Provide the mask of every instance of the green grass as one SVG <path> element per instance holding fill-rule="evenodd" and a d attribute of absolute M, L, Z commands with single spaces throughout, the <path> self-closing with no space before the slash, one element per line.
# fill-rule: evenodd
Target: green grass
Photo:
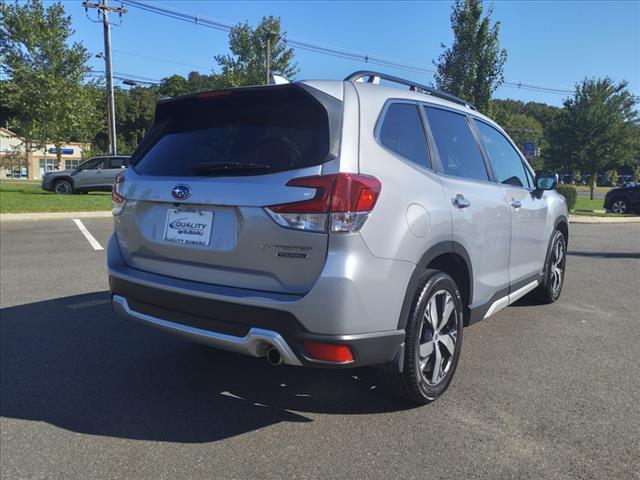
<path fill-rule="evenodd" d="M 604 200 L 603 198 L 591 200 L 587 197 L 577 196 L 575 210 L 604 210 Z"/>
<path fill-rule="evenodd" d="M 3 181 L 0 185 L 0 213 L 50 212 L 77 211 L 102 211 L 111 209 L 111 194 L 100 192 L 79 195 L 59 195 L 41 190 L 40 185 L 31 185 L 27 184 L 19 185 L 9 184 Z"/>
<path fill-rule="evenodd" d="M 636 216 L 633 214 L 616 214 L 604 211 L 604 199 L 597 199 L 591 200 L 587 197 L 578 196 L 576 202 L 575 210 L 571 212 L 571 214 L 583 216 L 613 217 L 623 217 Z"/>
<path fill-rule="evenodd" d="M 605 193 L 611 189 L 613 187 L 608 187 L 596 186 L 595 190 L 593 191 L 597 192 L 601 192 Z M 574 186 L 578 192 L 590 192 L 590 187 L 588 186 Z"/>

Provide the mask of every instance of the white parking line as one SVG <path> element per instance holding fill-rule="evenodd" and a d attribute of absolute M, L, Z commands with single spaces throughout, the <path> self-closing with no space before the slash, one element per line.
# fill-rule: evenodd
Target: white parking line
<path fill-rule="evenodd" d="M 95 250 L 103 250 L 103 248 L 100 244 L 84 225 L 80 219 L 73 219 L 74 222 L 93 248 Z"/>

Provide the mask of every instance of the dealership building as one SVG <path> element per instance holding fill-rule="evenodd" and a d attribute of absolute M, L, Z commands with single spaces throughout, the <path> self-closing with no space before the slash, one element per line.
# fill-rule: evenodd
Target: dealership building
<path fill-rule="evenodd" d="M 90 145 L 73 142 L 63 144 L 61 148 L 61 162 L 57 161 L 57 149 L 53 144 L 49 144 L 44 148 L 27 152 L 25 139 L 5 128 L 0 128 L 0 178 L 41 179 L 46 172 L 75 168 L 83 159 L 83 153 L 90 151 Z"/>

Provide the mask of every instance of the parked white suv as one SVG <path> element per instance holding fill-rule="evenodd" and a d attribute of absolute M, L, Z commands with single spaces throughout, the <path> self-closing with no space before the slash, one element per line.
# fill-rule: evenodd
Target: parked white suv
<path fill-rule="evenodd" d="M 117 178 L 113 194 L 115 229 L 107 252 L 113 307 L 120 315 L 209 345 L 296 366 L 341 368 L 375 364 L 388 387 L 415 402 L 425 403 L 440 397 L 450 383 L 461 351 L 463 327 L 487 317 L 532 291 L 547 303 L 558 299 L 563 285 L 568 226 L 565 200 L 553 191 L 558 177 L 548 172 L 535 173 L 502 129 L 465 101 L 409 81 L 373 72 L 357 72 L 343 81 L 303 81 L 292 84 L 213 91 L 159 102 L 154 126 L 131 159 L 131 167 Z"/>

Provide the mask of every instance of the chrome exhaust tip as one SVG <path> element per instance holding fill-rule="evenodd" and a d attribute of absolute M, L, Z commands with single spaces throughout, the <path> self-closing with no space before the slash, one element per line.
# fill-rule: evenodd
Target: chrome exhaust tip
<path fill-rule="evenodd" d="M 274 366 L 283 364 L 283 360 L 281 355 L 279 351 L 275 348 L 271 347 L 267 351 L 266 357 L 269 364 Z"/>

